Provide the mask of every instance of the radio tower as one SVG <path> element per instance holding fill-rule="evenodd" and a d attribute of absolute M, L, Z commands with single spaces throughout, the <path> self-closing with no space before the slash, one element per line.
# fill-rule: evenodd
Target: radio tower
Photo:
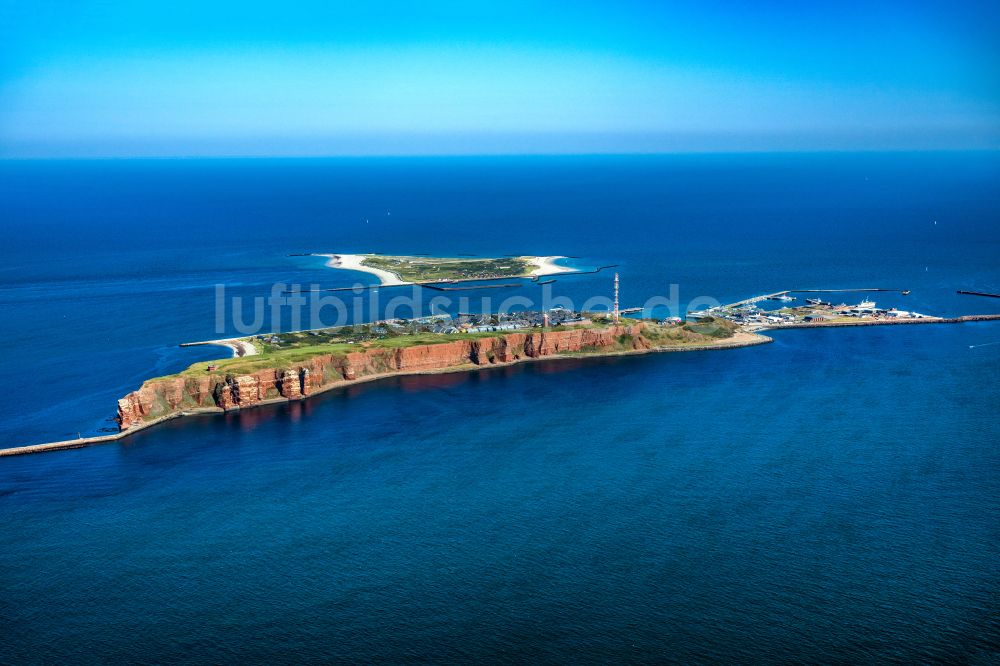
<path fill-rule="evenodd" d="M 614 278 L 614 292 L 613 315 L 613 319 L 616 324 L 619 323 L 619 275 L 616 271 Z"/>

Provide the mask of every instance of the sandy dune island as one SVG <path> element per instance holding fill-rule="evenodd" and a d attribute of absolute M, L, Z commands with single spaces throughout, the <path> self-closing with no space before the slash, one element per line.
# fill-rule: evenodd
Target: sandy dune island
<path fill-rule="evenodd" d="M 379 280 L 381 286 L 387 286 L 413 284 L 412 280 L 404 280 L 397 274 L 391 271 L 362 263 L 366 258 L 375 256 L 370 254 L 319 254 L 315 255 L 328 258 L 326 266 L 337 269 L 357 271 L 366 273 L 376 276 Z M 529 272 L 525 273 L 523 277 L 535 276 L 535 277 L 574 272 L 573 268 L 557 265 L 555 261 L 566 257 L 559 255 L 552 255 L 550 256 L 525 256 L 520 259 L 535 267 Z"/>

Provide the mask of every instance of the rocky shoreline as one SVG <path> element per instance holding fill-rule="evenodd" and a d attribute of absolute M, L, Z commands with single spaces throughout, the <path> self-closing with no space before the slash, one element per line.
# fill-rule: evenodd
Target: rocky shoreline
<path fill-rule="evenodd" d="M 572 359 L 668 352 L 683 352 L 738 348 L 772 342 L 767 336 L 741 332 L 715 343 L 657 346 L 641 335 L 643 323 L 628 326 L 535 333 L 513 333 L 493 338 L 480 338 L 394 349 L 372 348 L 344 355 L 322 355 L 290 368 L 267 369 L 244 375 L 225 375 L 211 374 L 201 377 L 170 377 L 148 381 L 139 389 L 119 400 L 117 420 L 121 429 L 117 434 L 1 449 L 0 456 L 17 455 L 69 449 L 116 441 L 171 419 L 197 414 L 218 413 L 304 399 L 334 389 L 396 376 L 460 372 L 541 360 Z"/>
<path fill-rule="evenodd" d="M 370 347 L 348 353 L 319 355 L 288 367 L 268 368 L 240 375 L 211 373 L 201 376 L 175 376 L 148 381 L 141 388 L 118 401 L 117 421 L 123 432 L 176 411 L 207 408 L 225 411 L 250 407 L 264 403 L 295 400 L 366 378 L 504 365 L 527 360 L 567 355 L 602 355 L 653 351 L 661 346 L 643 335 L 645 323 L 599 329 L 585 328 L 542 332 L 510 333 L 494 337 L 466 339 L 396 348 Z M 759 336 L 739 332 L 733 337 L 699 347 L 716 348 L 734 344 L 760 343 Z M 662 349 L 690 349 L 696 345 L 677 346 Z"/>
<path fill-rule="evenodd" d="M 395 376 L 460 372 L 541 360 L 616 356 L 653 353 L 703 351 L 744 347 L 773 342 L 759 332 L 786 329 L 953 323 L 1000 320 L 1000 313 L 947 318 L 931 317 L 909 320 L 860 320 L 856 322 L 802 323 L 763 327 L 753 332 L 743 331 L 709 344 L 658 345 L 642 335 L 643 322 L 600 329 L 585 328 L 533 333 L 513 333 L 490 338 L 478 338 L 392 349 L 374 348 L 338 355 L 321 355 L 287 368 L 270 368 L 243 375 L 209 374 L 197 377 L 180 375 L 147 381 L 143 386 L 118 401 L 117 421 L 121 430 L 114 434 L 0 449 L 0 457 L 69 449 L 116 441 L 168 420 L 191 415 L 224 412 L 303 399 L 334 389 Z"/>

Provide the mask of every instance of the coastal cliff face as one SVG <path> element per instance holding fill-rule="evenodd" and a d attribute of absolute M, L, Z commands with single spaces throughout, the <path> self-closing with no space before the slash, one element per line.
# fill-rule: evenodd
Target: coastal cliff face
<path fill-rule="evenodd" d="M 489 338 L 480 338 L 398 348 L 367 348 L 345 354 L 320 355 L 287 368 L 271 368 L 241 375 L 211 373 L 198 377 L 177 376 L 147 381 L 142 387 L 119 400 L 117 419 L 121 431 L 186 410 L 209 409 L 229 410 L 252 406 L 264 401 L 298 399 L 320 390 L 368 377 L 396 373 L 412 373 L 513 362 L 524 359 L 572 353 L 650 350 L 652 345 L 642 334 L 643 323 L 597 329 L 584 328 L 536 333 L 515 333 Z"/>

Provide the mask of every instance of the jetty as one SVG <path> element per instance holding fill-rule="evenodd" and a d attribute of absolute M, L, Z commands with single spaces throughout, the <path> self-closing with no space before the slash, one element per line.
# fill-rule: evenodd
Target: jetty
<path fill-rule="evenodd" d="M 958 290 L 957 293 L 959 294 L 980 296 L 996 298 L 1000 298 L 1000 294 L 991 293 L 985 292 L 972 291 L 962 290 Z"/>
<path fill-rule="evenodd" d="M 767 300 L 772 300 L 791 293 L 787 290 L 753 297 L 722 306 L 724 308 L 737 308 L 758 303 Z"/>
<path fill-rule="evenodd" d="M 844 292 L 897 292 L 906 295 L 910 294 L 910 290 L 906 290 L 886 288 L 854 288 L 844 289 L 799 289 L 791 290 L 785 293 L 821 293 Z"/>
<path fill-rule="evenodd" d="M 79 448 L 116 441 L 120 439 L 128 433 L 121 432 L 102 436 L 88 437 L 82 437 L 77 439 L 60 441 L 43 444 L 15 447 L 0 449 L 0 457 L 21 455 Z"/>

